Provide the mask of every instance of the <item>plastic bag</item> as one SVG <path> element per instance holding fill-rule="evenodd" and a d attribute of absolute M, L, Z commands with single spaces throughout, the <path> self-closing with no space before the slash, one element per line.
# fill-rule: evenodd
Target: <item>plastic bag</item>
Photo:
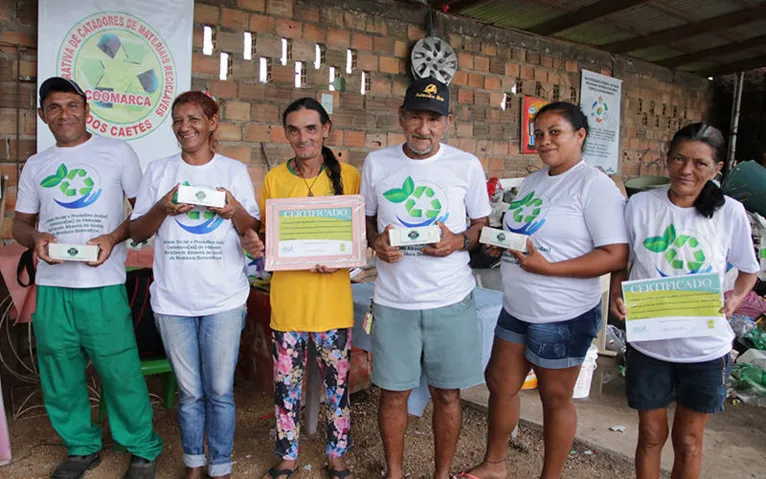
<path fill-rule="evenodd" d="M 617 352 L 618 356 L 624 357 L 626 352 L 626 347 L 625 332 L 611 324 L 607 326 L 606 349 Z"/>
<path fill-rule="evenodd" d="M 736 314 L 750 317 L 751 318 L 757 318 L 766 312 L 766 299 L 760 296 L 753 291 L 750 291 L 745 297 L 736 312 Z M 727 291 L 724 296 L 726 299 L 731 293 L 731 291 Z"/>
<path fill-rule="evenodd" d="M 744 315 L 734 314 L 729 321 L 731 327 L 737 338 L 742 339 L 746 337 L 752 330 L 758 328 L 753 318 Z"/>
<path fill-rule="evenodd" d="M 738 362 L 732 369 L 732 379 L 737 397 L 747 404 L 762 407 L 766 407 L 766 371 L 758 367 L 749 364 Z"/>
<path fill-rule="evenodd" d="M 754 328 L 749 332 L 745 335 L 745 338 L 751 341 L 755 348 L 762 350 L 766 350 L 766 332 L 762 329 L 758 328 Z"/>

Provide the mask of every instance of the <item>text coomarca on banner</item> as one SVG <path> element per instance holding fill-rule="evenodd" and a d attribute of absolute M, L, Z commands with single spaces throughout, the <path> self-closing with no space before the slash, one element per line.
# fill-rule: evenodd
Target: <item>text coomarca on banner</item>
<path fill-rule="evenodd" d="M 103 11 L 103 1 L 82 0 L 74 4 L 52 0 L 40 0 L 39 26 L 38 85 L 51 76 L 60 76 L 75 80 L 85 91 L 91 111 L 87 121 L 89 131 L 95 134 L 129 141 L 137 153 L 144 168 L 150 161 L 176 153 L 179 147 L 172 133 L 170 121 L 165 121 L 170 115 L 170 107 L 177 94 L 189 89 L 191 80 L 191 47 L 193 16 L 193 0 L 169 1 L 133 1 L 122 5 L 119 11 Z M 55 141 L 45 125 L 38 119 L 38 152 L 50 146 Z"/>

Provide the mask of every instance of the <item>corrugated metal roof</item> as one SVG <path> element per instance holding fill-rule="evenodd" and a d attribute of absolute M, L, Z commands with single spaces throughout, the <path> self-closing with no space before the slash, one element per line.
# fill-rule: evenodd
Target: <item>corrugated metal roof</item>
<path fill-rule="evenodd" d="M 611 0 L 447 0 L 451 7 L 449 12 L 501 27 L 535 31 L 537 27 L 551 20 L 561 19 L 563 23 L 553 26 L 549 23 L 541 30 L 561 39 L 596 47 L 610 45 L 610 50 L 649 61 L 668 60 L 668 65 L 676 65 L 682 69 L 704 73 L 740 67 L 737 62 L 766 56 L 766 45 L 759 45 L 749 48 L 738 43 L 749 38 L 766 35 L 766 0 L 649 0 L 597 18 L 587 17 L 589 6 L 598 6 L 598 13 L 609 9 Z M 728 14 L 728 23 L 737 22 L 733 27 L 719 29 L 713 19 Z M 700 61 L 686 55 L 714 49 L 712 58 Z M 652 35 L 669 30 L 677 30 L 676 38 Z M 683 61 L 695 60 L 686 64 L 672 63 L 671 58 L 684 56 Z M 444 4 L 446 0 L 430 0 L 432 4 Z M 704 28 L 696 22 L 708 21 Z M 746 11 L 754 7 L 761 7 L 758 11 Z M 687 33 L 684 29 L 685 25 L 690 27 Z"/>

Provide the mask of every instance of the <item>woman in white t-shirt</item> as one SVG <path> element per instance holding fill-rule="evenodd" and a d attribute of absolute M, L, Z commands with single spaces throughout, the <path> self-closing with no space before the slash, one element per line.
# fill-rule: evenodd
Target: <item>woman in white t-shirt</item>
<path fill-rule="evenodd" d="M 250 287 L 245 272 L 245 260 L 240 239 L 244 234 L 254 235 L 259 225 L 259 211 L 247 167 L 243 163 L 216 153 L 214 134 L 218 126 L 218 106 L 214 100 L 201 92 L 191 91 L 178 96 L 172 106 L 172 127 L 182 149 L 180 154 L 154 161 L 148 167 L 138 193 L 130 227 L 131 237 L 136 241 L 143 241 L 155 234 L 153 281 L 150 290 L 152 307 L 165 349 L 178 383 L 180 401 L 178 412 L 186 479 L 199 478 L 206 463 L 205 446 L 206 437 L 210 461 L 208 473 L 212 477 L 230 477 L 235 420 L 235 406 L 233 400 L 233 379 Z M 181 184 L 225 191 L 226 200 L 224 207 L 203 207 L 177 202 L 178 189 Z M 195 196 L 201 200 L 208 190 L 200 189 Z"/>
<path fill-rule="evenodd" d="M 733 292 L 729 295 L 721 311 L 727 318 L 738 308 L 745 296 L 754 286 L 759 268 L 752 243 L 750 225 L 742 204 L 724 194 L 712 180 L 722 168 L 726 142 L 720 131 L 704 123 L 695 123 L 682 128 L 673 136 L 667 156 L 670 187 L 637 194 L 630 199 L 625 211 L 631 247 L 630 280 L 652 279 L 672 276 L 717 273 L 722 283 L 729 263 L 739 270 Z M 626 380 L 629 406 L 639 411 L 639 433 L 635 462 L 637 478 L 659 477 L 661 452 L 669 434 L 667 408 L 674 399 L 677 404 L 672 431 L 672 441 L 675 453 L 673 477 L 698 477 L 701 469 L 702 440 L 709 413 L 722 412 L 731 364 L 730 352 L 734 335 L 727 321 L 722 316 L 704 336 L 634 342 L 628 347 Z M 621 282 L 628 278 L 627 270 L 612 276 L 612 312 L 621 319 L 625 319 L 626 311 L 621 292 Z"/>
<path fill-rule="evenodd" d="M 506 477 L 505 458 L 509 438 L 518 421 L 520 404 L 519 392 L 529 371 L 535 369 L 544 413 L 544 464 L 541 478 L 560 478 L 574 439 L 577 419 L 572 394 L 584 357 L 599 329 L 601 321 L 599 276 L 625 268 L 628 256 L 627 235 L 623 216 L 624 198 L 608 175 L 582 161 L 582 148 L 588 132 L 587 118 L 577 106 L 562 101 L 543 107 L 536 116 L 534 135 L 538 154 L 546 167 L 525 178 L 503 221 L 505 230 L 527 235 L 527 254 L 516 251 L 504 252 L 502 267 L 504 291 L 503 309 L 498 320 L 491 359 L 485 374 L 490 394 L 487 450 L 483 463 L 464 475 L 469 478 L 490 479 Z"/>

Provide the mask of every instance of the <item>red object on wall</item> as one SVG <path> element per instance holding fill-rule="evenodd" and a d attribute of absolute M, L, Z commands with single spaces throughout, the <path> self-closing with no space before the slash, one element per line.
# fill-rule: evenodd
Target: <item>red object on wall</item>
<path fill-rule="evenodd" d="M 270 323 L 270 308 L 269 293 L 256 288 L 251 288 L 247 304 L 247 314 L 240 342 L 239 358 L 236 370 L 236 380 L 250 384 L 260 391 L 273 392 L 273 372 L 272 345 Z M 361 349 L 352 347 L 349 383 L 351 387 L 351 393 L 368 388 L 371 383 L 370 379 L 371 363 L 369 353 Z"/>

